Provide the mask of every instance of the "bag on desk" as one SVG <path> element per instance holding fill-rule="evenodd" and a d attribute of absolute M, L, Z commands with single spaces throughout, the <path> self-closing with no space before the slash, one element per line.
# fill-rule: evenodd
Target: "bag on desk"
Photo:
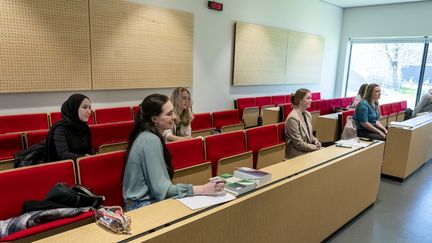
<path fill-rule="evenodd" d="M 130 227 L 131 221 L 129 217 L 123 213 L 122 207 L 118 206 L 114 206 L 110 207 L 103 207 L 97 210 L 95 214 L 96 223 L 104 228 L 105 228 L 114 233 L 119 234 L 130 234 Z"/>
<path fill-rule="evenodd" d="M 342 136 L 341 134 L 341 139 L 348 140 L 353 138 L 357 136 L 356 125 L 354 120 L 352 116 L 348 116 L 347 119 L 347 121 L 343 129 Z"/>

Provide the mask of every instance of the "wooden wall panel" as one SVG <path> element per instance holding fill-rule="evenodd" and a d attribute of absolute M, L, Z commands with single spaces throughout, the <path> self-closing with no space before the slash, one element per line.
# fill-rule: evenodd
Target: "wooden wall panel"
<path fill-rule="evenodd" d="M 91 90 L 90 46 L 89 31 L 88 0 L 0 0 L 0 93 L 76 90 Z"/>
<path fill-rule="evenodd" d="M 191 86 L 193 71 L 193 37 L 194 23 L 193 14 L 185 12 L 154 7 L 146 5 L 121 1 L 99 0 L 90 0 L 91 45 L 92 53 L 92 67 L 93 89 L 122 89 Z"/>
<path fill-rule="evenodd" d="M 234 76 L 233 81 L 234 85 L 248 85 L 271 84 L 280 84 L 284 83 L 288 34 L 285 30 L 257 25 L 238 22 L 236 24 L 235 41 Z"/>
<path fill-rule="evenodd" d="M 233 85 L 258 85 L 281 84 L 318 83 L 321 77 L 321 70 L 324 47 L 324 40 L 321 36 L 264 26 L 260 25 L 236 22 L 233 79 Z"/>
<path fill-rule="evenodd" d="M 319 83 L 321 76 L 321 70 L 324 47 L 324 39 L 320 36 L 298 32 L 290 31 L 289 32 L 287 53 L 286 74 L 285 79 L 289 83 Z"/>

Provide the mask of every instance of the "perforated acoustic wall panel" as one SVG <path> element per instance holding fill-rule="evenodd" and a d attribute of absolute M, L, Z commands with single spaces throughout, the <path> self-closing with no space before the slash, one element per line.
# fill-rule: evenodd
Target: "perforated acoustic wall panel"
<path fill-rule="evenodd" d="M 285 79 L 290 83 L 319 83 L 321 76 L 321 69 L 324 50 L 324 40 L 321 36 L 299 32 L 289 31 L 287 55 L 286 74 Z"/>
<path fill-rule="evenodd" d="M 93 89 L 122 89 L 191 86 L 192 82 L 193 54 L 193 14 L 186 12 L 164 9 L 141 4 L 120 1 L 100 0 L 90 0 L 90 10 L 92 61 Z"/>
<path fill-rule="evenodd" d="M 234 85 L 248 85 L 271 84 L 280 84 L 284 83 L 285 76 L 286 56 L 288 36 L 287 30 L 246 23 L 238 22 L 236 24 L 235 46 L 234 71 Z"/>
<path fill-rule="evenodd" d="M 235 44 L 233 76 L 233 85 L 258 85 L 281 84 L 312 83 L 316 83 L 320 82 L 321 76 L 321 69 L 324 50 L 324 38 L 317 35 L 253 24 L 237 22 L 235 34 Z"/>
<path fill-rule="evenodd" d="M 0 0 L 0 92 L 27 92 L 69 90 L 91 90 L 90 46 L 89 31 L 88 0 Z"/>

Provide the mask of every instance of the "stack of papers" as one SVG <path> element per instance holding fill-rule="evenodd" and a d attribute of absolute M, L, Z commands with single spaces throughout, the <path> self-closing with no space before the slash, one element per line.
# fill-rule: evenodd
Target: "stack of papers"
<path fill-rule="evenodd" d="M 334 143 L 342 145 L 346 147 L 358 148 L 362 148 L 366 147 L 370 145 L 370 142 L 362 141 L 358 138 L 352 138 L 354 139 L 344 140 L 340 140 Z"/>
<path fill-rule="evenodd" d="M 214 205 L 215 205 L 229 201 L 236 199 L 234 198 L 236 197 L 231 194 L 225 192 L 215 196 L 198 196 L 188 197 L 177 199 L 178 200 L 186 206 L 192 210 L 194 210 L 207 207 Z"/>

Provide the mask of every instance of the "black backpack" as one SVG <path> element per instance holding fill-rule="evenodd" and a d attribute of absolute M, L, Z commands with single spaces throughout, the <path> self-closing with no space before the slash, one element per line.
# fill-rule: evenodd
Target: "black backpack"
<path fill-rule="evenodd" d="M 46 162 L 47 150 L 46 144 L 44 139 L 42 142 L 33 145 L 27 149 L 15 154 L 14 157 L 14 168 L 15 168 L 34 165 L 44 163 Z"/>

